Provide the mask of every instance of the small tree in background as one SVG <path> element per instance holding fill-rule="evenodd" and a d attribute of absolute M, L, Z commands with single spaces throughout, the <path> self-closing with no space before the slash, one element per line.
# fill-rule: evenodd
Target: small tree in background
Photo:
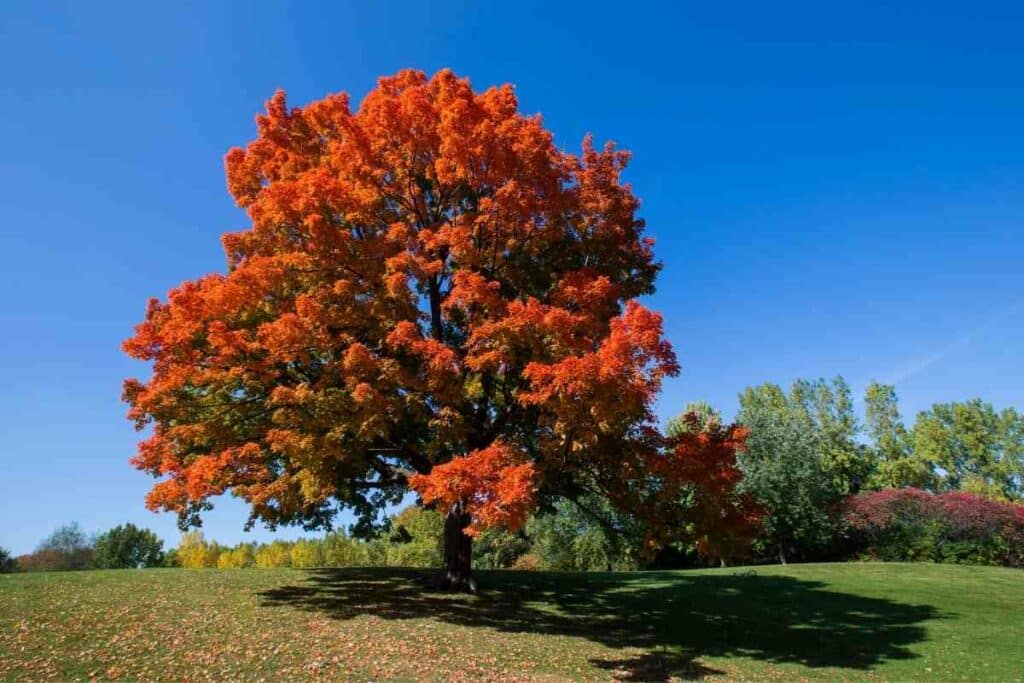
<path fill-rule="evenodd" d="M 322 555 L 319 541 L 304 539 L 300 539 L 291 544 L 289 556 L 290 558 L 290 566 L 294 568 L 313 568 L 323 566 L 324 561 Z"/>
<path fill-rule="evenodd" d="M 522 555 L 530 551 L 531 545 L 530 540 L 522 530 L 514 532 L 499 528 L 493 528 L 485 531 L 474 539 L 474 568 L 485 569 L 495 569 L 512 567 Z"/>
<path fill-rule="evenodd" d="M 263 568 L 283 568 L 291 566 L 291 545 L 285 541 L 276 540 L 269 544 L 261 545 L 256 551 L 254 560 L 256 567 Z"/>
<path fill-rule="evenodd" d="M 441 545 L 444 523 L 443 515 L 434 510 L 427 510 L 411 505 L 391 519 L 391 530 L 389 534 L 388 564 L 392 566 L 423 567 L 440 567 L 442 562 L 442 549 Z"/>
<path fill-rule="evenodd" d="M 1024 500 L 1024 417 L 1010 407 L 998 413 L 991 404 L 978 399 L 968 401 L 933 405 L 930 409 L 919 413 L 912 431 L 913 446 L 917 457 L 935 465 L 942 470 L 936 478 L 938 491 L 966 491 L 995 499 Z"/>
<path fill-rule="evenodd" d="M 13 557 L 5 548 L 0 547 L 0 572 L 11 572 L 15 571 L 17 567 L 17 563 Z"/>
<path fill-rule="evenodd" d="M 170 548 L 165 552 L 163 565 L 161 566 L 168 568 L 178 568 L 182 566 L 178 553 L 177 548 Z"/>
<path fill-rule="evenodd" d="M 831 514 L 831 508 L 842 499 L 843 493 L 836 485 L 836 479 L 827 469 L 820 441 L 801 416 L 793 410 L 784 392 L 777 385 L 767 384 L 754 388 L 748 388 L 740 398 L 741 408 L 738 419 L 749 431 L 745 450 L 740 456 L 743 475 L 741 489 L 752 495 L 764 511 L 763 532 L 758 540 L 763 552 L 776 554 L 780 562 L 784 563 L 796 553 L 804 555 L 826 546 L 834 538 L 835 524 Z"/>
<path fill-rule="evenodd" d="M 865 390 L 865 425 L 867 434 L 872 443 L 874 471 L 869 481 L 869 488 L 878 489 L 913 487 L 925 489 L 934 489 L 937 483 L 937 475 L 932 464 L 915 453 L 911 436 L 904 424 L 900 414 L 894 386 L 872 382 Z"/>
<path fill-rule="evenodd" d="M 93 564 L 93 551 L 92 544 L 76 521 L 57 529 L 39 545 L 35 551 L 18 559 L 19 567 L 27 571 L 50 571 L 87 569 Z"/>
<path fill-rule="evenodd" d="M 831 480 L 831 486 L 840 497 L 856 493 L 867 484 L 872 472 L 872 461 L 870 452 L 855 440 L 860 428 L 853 411 L 852 391 L 842 375 L 838 375 L 831 380 L 819 379 L 814 380 L 798 379 L 793 382 L 788 399 L 789 409 L 814 436 L 824 472 Z"/>
<path fill-rule="evenodd" d="M 618 515 L 606 500 L 592 494 L 575 501 L 560 501 L 551 512 L 531 517 L 525 529 L 531 545 L 530 553 L 537 557 L 540 568 L 564 571 L 609 571 L 613 569 L 635 569 L 643 544 L 643 533 L 639 526 Z"/>
<path fill-rule="evenodd" d="M 349 537 L 343 532 L 339 530 L 327 534 L 323 540 L 322 545 L 324 562 L 327 567 L 345 567 L 364 566 L 368 564 L 367 552 L 364 544 L 357 540 Z"/>
<path fill-rule="evenodd" d="M 663 493 L 652 498 L 653 504 L 644 506 L 641 515 L 662 517 L 684 528 L 683 541 L 667 542 L 676 551 L 692 549 L 705 561 L 712 560 L 722 564 L 748 556 L 756 535 L 760 531 L 763 511 L 752 494 L 742 488 L 742 471 L 739 465 L 739 457 L 747 448 L 748 428 L 735 424 L 723 424 L 719 412 L 704 401 L 687 404 L 682 414 L 669 422 L 667 443 L 675 455 L 661 484 Z"/>
<path fill-rule="evenodd" d="M 222 550 L 218 557 L 217 567 L 221 569 L 240 568 L 250 568 L 255 566 L 255 559 L 256 545 L 253 543 L 241 543 L 230 549 Z"/>
<path fill-rule="evenodd" d="M 98 536 L 94 548 L 94 563 L 97 568 L 136 568 L 155 567 L 163 564 L 163 542 L 150 530 L 137 528 L 134 524 L 129 523 L 114 528 Z"/>
<path fill-rule="evenodd" d="M 213 568 L 218 567 L 218 561 L 221 549 L 217 543 L 208 543 L 202 533 L 197 530 L 183 534 L 176 552 L 177 559 L 181 567 L 190 569 Z"/>

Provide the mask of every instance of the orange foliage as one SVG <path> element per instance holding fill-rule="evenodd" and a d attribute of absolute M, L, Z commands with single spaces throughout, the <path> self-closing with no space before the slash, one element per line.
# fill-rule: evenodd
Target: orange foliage
<path fill-rule="evenodd" d="M 230 492 L 251 504 L 253 518 L 278 523 L 326 524 L 341 505 L 364 515 L 400 498 L 410 483 L 428 503 L 445 508 L 461 501 L 472 516 L 472 531 L 497 524 L 515 527 L 539 500 L 574 493 L 577 477 L 598 477 L 625 489 L 649 467 L 650 407 L 663 378 L 679 371 L 671 347 L 662 337 L 661 318 L 634 300 L 652 291 L 657 268 L 632 189 L 619 178 L 630 156 L 610 144 L 597 149 L 588 136 L 578 156 L 557 149 L 539 116 L 523 116 L 509 84 L 478 93 L 447 69 L 429 78 L 415 70 L 382 79 L 354 111 L 346 94 L 331 95 L 302 108 L 290 108 L 279 91 L 257 118 L 257 138 L 226 155 L 227 188 L 248 216 L 249 228 L 223 236 L 229 271 L 184 283 L 148 306 L 145 319 L 123 346 L 129 356 L 152 363 L 152 376 L 123 386 L 131 420 L 154 433 L 140 444 L 133 465 L 160 478 L 146 501 L 151 508 L 177 511 L 185 522 L 194 521 L 212 496 Z"/>
<path fill-rule="evenodd" d="M 438 504 L 446 510 L 461 504 L 473 519 L 465 533 L 476 536 L 484 528 L 500 526 L 516 530 L 523 525 L 534 503 L 535 492 L 534 467 L 523 454 L 499 441 L 484 449 L 475 451 L 434 467 L 428 475 L 412 475 L 409 483 L 420 495 L 425 504 Z"/>
<path fill-rule="evenodd" d="M 748 429 L 739 425 L 700 424 L 697 415 L 689 415 L 683 418 L 691 422 L 691 428 L 669 439 L 667 454 L 655 460 L 651 467 L 663 483 L 658 497 L 667 492 L 685 499 L 686 537 L 694 542 L 699 553 L 716 558 L 734 558 L 746 554 L 758 529 L 762 512 L 751 496 L 736 492 L 742 476 L 736 455 L 745 448 Z M 669 540 L 665 535 L 668 530 L 664 521 L 660 524 L 649 524 L 648 529 L 656 529 L 649 542 L 656 547 Z M 656 501 L 648 510 L 658 510 L 659 506 Z"/>

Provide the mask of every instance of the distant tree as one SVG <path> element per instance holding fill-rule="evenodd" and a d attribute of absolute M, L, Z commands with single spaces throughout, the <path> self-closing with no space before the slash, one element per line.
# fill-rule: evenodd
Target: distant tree
<path fill-rule="evenodd" d="M 261 568 L 282 568 L 291 566 L 291 545 L 285 541 L 276 540 L 271 543 L 259 546 L 255 553 L 255 566 Z"/>
<path fill-rule="evenodd" d="M 323 566 L 324 562 L 319 541 L 307 539 L 299 539 L 292 544 L 290 550 L 290 566 L 294 568 L 313 568 Z"/>
<path fill-rule="evenodd" d="M 249 568 L 255 566 L 255 554 L 256 548 L 254 543 L 241 543 L 230 549 L 225 549 L 220 552 L 217 562 L 217 567 L 221 569 L 240 568 Z"/>
<path fill-rule="evenodd" d="M 222 548 L 216 543 L 208 542 L 200 531 L 192 531 L 183 534 L 176 552 L 177 560 L 183 568 L 193 569 L 214 568 L 218 567 L 218 561 Z"/>
<path fill-rule="evenodd" d="M 19 564 L 27 571 L 77 570 L 90 568 L 93 561 L 93 550 L 92 543 L 75 521 L 57 529 L 39 544 L 33 553 L 19 558 Z"/>
<path fill-rule="evenodd" d="M 992 405 L 977 399 L 933 405 L 930 409 L 918 414 L 912 433 L 914 451 L 917 457 L 934 464 L 938 469 L 938 489 L 942 491 L 960 490 L 996 498 L 1020 500 L 1024 497 L 1024 418 L 1011 407 L 997 413 Z"/>
<path fill-rule="evenodd" d="M 327 534 L 323 541 L 324 565 L 330 567 L 344 567 L 363 566 L 368 564 L 367 552 L 363 544 L 359 541 L 349 537 L 342 531 L 334 531 Z"/>
<path fill-rule="evenodd" d="M 678 555 L 695 553 L 705 561 L 712 560 L 722 564 L 748 556 L 753 541 L 761 526 L 762 510 L 751 494 L 741 489 L 742 470 L 739 464 L 739 456 L 745 450 L 749 429 L 739 425 L 722 423 L 720 412 L 705 402 L 692 402 L 668 426 L 668 441 L 676 456 L 672 468 L 674 472 L 664 495 L 656 497 L 653 505 L 644 506 L 642 514 L 662 516 L 687 530 L 678 539 L 664 544 Z M 674 506 L 665 504 L 673 495 L 676 500 Z"/>
<path fill-rule="evenodd" d="M 0 547 L 0 573 L 3 573 L 15 571 L 17 567 L 17 563 L 12 555 L 4 548 Z"/>
<path fill-rule="evenodd" d="M 767 384 L 747 389 L 740 397 L 739 422 L 749 429 L 745 450 L 739 455 L 743 476 L 740 488 L 754 497 L 764 510 L 762 535 L 759 540 L 764 551 L 776 554 L 780 562 L 785 563 L 795 554 L 805 555 L 824 547 L 833 537 L 834 523 L 829 511 L 843 496 L 843 486 L 837 485 L 837 477 L 829 470 L 822 439 L 808 424 L 807 416 L 794 407 L 781 388 L 773 384 Z"/>
<path fill-rule="evenodd" d="M 512 532 L 505 529 L 495 528 L 486 530 L 474 540 L 474 568 L 489 569 L 509 568 L 514 566 L 519 557 L 528 552 L 531 547 L 529 539 L 523 530 Z"/>
<path fill-rule="evenodd" d="M 866 483 L 871 473 L 872 465 L 869 454 L 856 440 L 859 428 L 853 409 L 852 391 L 842 376 L 837 376 L 830 381 L 822 379 L 813 380 L 799 379 L 793 382 L 787 403 L 793 413 L 815 437 L 824 470 L 831 479 L 833 487 L 840 496 L 856 493 Z"/>
<path fill-rule="evenodd" d="M 867 435 L 871 439 L 874 469 L 867 488 L 876 489 L 915 487 L 925 489 L 934 489 L 936 482 L 936 474 L 931 463 L 915 454 L 911 437 L 901 418 L 894 386 L 871 382 L 865 392 L 865 424 Z"/>
<path fill-rule="evenodd" d="M 389 559 L 388 564 L 392 566 L 431 567 L 441 567 L 442 555 L 442 540 L 445 517 L 435 510 L 428 510 L 415 506 L 409 506 L 391 519 L 391 530 L 388 536 L 390 542 L 388 552 Z"/>
<path fill-rule="evenodd" d="M 704 401 L 694 401 L 687 404 L 682 413 L 667 421 L 665 432 L 668 437 L 673 438 L 692 431 L 696 423 L 698 429 L 705 430 L 722 423 L 720 412 L 710 404 Z"/>
<path fill-rule="evenodd" d="M 624 570 L 636 568 L 643 552 L 644 530 L 643 525 L 630 515 L 623 515 L 602 496 L 592 493 L 572 501 L 560 501 L 548 512 L 536 515 L 529 520 L 526 527 L 526 535 L 530 542 L 529 552 L 537 558 L 540 567 L 557 570 L 596 571 Z"/>
<path fill-rule="evenodd" d="M 94 565 L 100 568 L 134 568 L 155 567 L 163 564 L 163 542 L 150 530 L 137 528 L 134 524 L 128 523 L 113 528 L 97 537 L 94 549 Z"/>
<path fill-rule="evenodd" d="M 163 566 L 169 568 L 177 568 L 182 566 L 178 554 L 177 548 L 170 548 L 165 552 Z"/>

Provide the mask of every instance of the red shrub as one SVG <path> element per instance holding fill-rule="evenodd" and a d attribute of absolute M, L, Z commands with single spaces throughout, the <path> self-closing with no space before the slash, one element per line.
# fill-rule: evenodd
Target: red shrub
<path fill-rule="evenodd" d="M 895 561 L 920 560 L 990 564 L 1024 567 L 1024 506 L 1011 503 L 994 501 L 974 494 L 964 493 L 933 494 L 917 489 L 907 488 L 865 493 L 849 497 L 842 506 L 843 525 L 854 551 L 874 558 Z"/>

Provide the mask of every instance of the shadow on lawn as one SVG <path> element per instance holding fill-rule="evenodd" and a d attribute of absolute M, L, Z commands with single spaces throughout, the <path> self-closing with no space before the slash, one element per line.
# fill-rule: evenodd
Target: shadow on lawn
<path fill-rule="evenodd" d="M 941 616 L 935 608 L 828 591 L 823 583 L 778 576 L 690 575 L 684 573 L 574 574 L 507 572 L 479 572 L 480 596 L 454 596 L 427 589 L 428 572 L 397 569 L 311 570 L 303 584 L 265 591 L 260 596 L 264 606 L 291 606 L 319 612 L 341 620 L 365 614 L 384 619 L 433 619 L 464 626 L 489 628 L 501 631 L 577 636 L 614 648 L 642 648 L 645 653 L 616 660 L 592 660 L 593 665 L 613 671 L 616 678 L 627 680 L 664 680 L 672 676 L 696 679 L 715 672 L 696 662 L 697 657 L 738 655 L 769 662 L 795 662 L 811 667 L 835 667 L 866 670 L 883 661 L 916 657 L 907 647 L 926 638 L 922 622 Z"/>

